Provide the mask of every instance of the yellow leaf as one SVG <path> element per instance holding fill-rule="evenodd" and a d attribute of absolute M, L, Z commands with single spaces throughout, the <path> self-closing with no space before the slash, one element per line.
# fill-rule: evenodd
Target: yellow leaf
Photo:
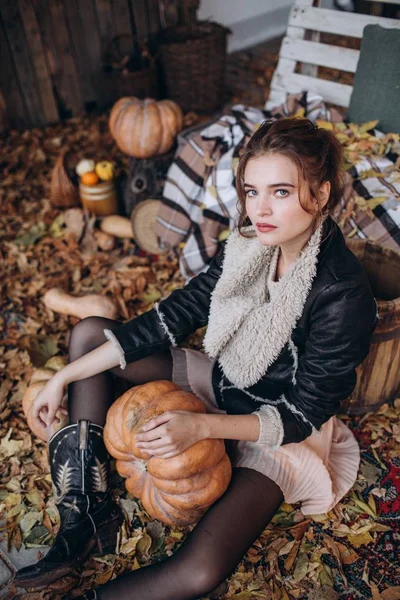
<path fill-rule="evenodd" d="M 182 532 L 176 531 L 172 531 L 169 537 L 173 538 L 174 539 L 181 540 L 184 534 Z"/>
<path fill-rule="evenodd" d="M 329 519 L 326 513 L 321 513 L 323 514 L 313 514 L 309 515 L 311 519 L 317 522 L 324 522 L 329 520 Z"/>
<path fill-rule="evenodd" d="M 366 199 L 357 195 L 355 195 L 355 203 L 358 207 L 360 210 L 365 211 L 371 210 L 371 209 Z"/>
<path fill-rule="evenodd" d="M 135 551 L 138 543 L 142 537 L 143 536 L 142 532 L 141 532 L 136 535 L 130 538 L 125 542 L 121 545 L 120 552 L 123 554 L 129 554 Z"/>
<path fill-rule="evenodd" d="M 381 523 L 376 523 L 371 526 L 370 531 L 381 531 L 379 532 L 386 531 L 391 531 L 392 528 L 386 525 L 380 524 Z"/>
<path fill-rule="evenodd" d="M 20 503 L 19 505 L 13 506 L 7 514 L 7 519 L 10 519 L 18 515 L 23 511 L 27 508 L 26 507 L 24 503 Z"/>
<path fill-rule="evenodd" d="M 324 121 L 326 120 L 321 120 L 317 119 L 316 122 L 317 126 L 321 128 L 329 130 L 333 130 L 334 129 L 333 124 L 332 122 Z"/>
<path fill-rule="evenodd" d="M 161 293 L 156 289 L 154 288 L 143 294 L 140 297 L 141 300 L 146 303 L 152 303 L 158 301 L 161 297 Z"/>
<path fill-rule="evenodd" d="M 319 574 L 319 579 L 321 583 L 321 585 L 327 585 L 331 587 L 333 587 L 333 583 L 334 583 L 332 574 L 330 569 L 328 565 L 321 563 L 323 567 L 323 568 Z"/>
<path fill-rule="evenodd" d="M 6 506 L 9 509 L 16 505 L 20 504 L 22 500 L 22 497 L 20 493 L 11 493 L 6 496 L 4 502 Z"/>
<path fill-rule="evenodd" d="M 383 462 L 382 462 L 378 456 L 375 448 L 372 448 L 372 452 L 374 456 L 377 461 L 381 466 L 382 468 L 386 470 L 387 468 Z"/>
<path fill-rule="evenodd" d="M 136 555 L 133 560 L 132 566 L 132 570 L 136 570 L 140 568 L 140 565 L 138 561 Z"/>
<path fill-rule="evenodd" d="M 358 547 L 369 544 L 373 541 L 373 539 L 369 532 L 367 532 L 360 535 L 347 535 L 347 537 L 349 541 L 353 546 Z"/>
<path fill-rule="evenodd" d="M 114 566 L 111 567 L 96 577 L 96 586 L 103 585 L 108 582 L 111 578 L 113 574 L 114 570 Z"/>
<path fill-rule="evenodd" d="M 305 111 L 304 107 L 302 107 L 298 109 L 294 115 L 292 115 L 292 118 L 303 118 L 305 115 Z"/>
<path fill-rule="evenodd" d="M 384 201 L 388 200 L 388 197 L 386 196 L 378 196 L 367 200 L 368 205 L 372 210 L 383 203 Z"/>
<path fill-rule="evenodd" d="M 353 491 L 352 495 L 352 498 L 356 505 L 358 505 L 365 512 L 371 516 L 375 518 L 377 513 L 373 511 L 369 505 L 359 499 Z"/>
<path fill-rule="evenodd" d="M 218 240 L 222 242 L 226 240 L 229 236 L 231 232 L 229 231 L 231 230 L 227 229 L 221 232 L 218 237 Z"/>
<path fill-rule="evenodd" d="M 347 236 L 348 238 L 352 238 L 358 231 L 358 227 L 356 225 L 352 230 Z"/>
<path fill-rule="evenodd" d="M 363 124 L 359 126 L 359 131 L 362 133 L 364 133 L 372 129 L 374 129 L 379 122 L 379 118 L 378 120 L 375 120 L 364 123 Z"/>
<path fill-rule="evenodd" d="M 26 499 L 36 508 L 42 508 L 43 502 L 43 496 L 39 493 L 38 489 L 33 491 L 26 494 Z"/>
<path fill-rule="evenodd" d="M 346 507 L 346 508 L 349 512 L 353 512 L 357 514 L 363 514 L 365 513 L 365 509 L 355 505 L 353 506 L 349 504 Z"/>
<path fill-rule="evenodd" d="M 346 134 L 338 132 L 336 132 L 336 136 L 342 144 L 346 144 L 349 140 L 349 138 Z"/>
<path fill-rule="evenodd" d="M 309 561 L 307 554 L 305 552 L 301 553 L 300 553 L 297 561 L 293 575 L 293 579 L 297 582 L 299 582 L 304 578 L 307 573 L 308 569 Z"/>
<path fill-rule="evenodd" d="M 152 544 L 152 539 L 148 533 L 144 532 L 142 538 L 138 541 L 137 545 L 137 549 L 138 553 L 142 556 L 147 557 Z"/>
<path fill-rule="evenodd" d="M 49 228 L 49 233 L 52 237 L 57 238 L 58 238 L 63 236 L 65 232 L 64 221 L 64 214 L 62 213 L 56 217 L 52 223 Z"/>
<path fill-rule="evenodd" d="M 293 546 L 296 542 L 296 540 L 292 540 L 288 542 L 279 550 L 278 555 L 279 556 L 283 556 L 289 554 L 289 553 Z"/>
<path fill-rule="evenodd" d="M 377 507 L 376 509 L 376 504 L 374 498 L 372 494 L 370 494 L 368 500 L 368 504 L 376 516 Z"/>

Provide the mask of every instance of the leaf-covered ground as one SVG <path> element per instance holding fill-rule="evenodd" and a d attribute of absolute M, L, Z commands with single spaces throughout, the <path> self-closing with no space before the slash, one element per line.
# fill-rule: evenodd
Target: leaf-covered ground
<path fill-rule="evenodd" d="M 184 284 L 173 254 L 156 257 L 141 253 L 131 240 L 119 241 L 115 249 L 108 252 L 98 249 L 95 233 L 99 223 L 78 209 L 58 210 L 50 205 L 48 184 L 51 170 L 61 148 L 69 148 L 71 162 L 84 157 L 114 160 L 121 172 L 127 169 L 127 159 L 119 152 L 108 133 L 106 115 L 92 118 L 74 119 L 65 124 L 22 132 L 12 132 L 4 138 L 0 148 L 1 262 L 0 369 L 0 518 L 3 524 L 1 534 L 11 548 L 24 546 L 38 549 L 51 543 L 58 526 L 57 512 L 52 497 L 46 446 L 29 433 L 20 403 L 34 368 L 42 366 L 53 355 L 66 356 L 68 339 L 76 318 L 56 314 L 45 307 L 41 299 L 48 288 L 58 286 L 75 295 L 94 293 L 109 295 L 117 302 L 121 320 L 126 320 L 150 308 L 155 301 Z M 377 413 L 355 418 L 344 417 L 360 443 L 362 459 L 357 482 L 352 491 L 328 514 L 305 518 L 296 505 L 283 504 L 264 534 L 253 546 L 230 578 L 209 597 L 238 600 L 261 599 L 286 600 L 355 599 L 392 600 L 400 597 L 400 575 L 398 566 L 400 493 L 399 477 L 400 405 L 398 400 L 393 408 L 385 405 Z M 125 510 L 126 518 L 120 537 L 118 555 L 91 557 L 80 571 L 40 593 L 23 594 L 29 600 L 61 597 L 67 592 L 78 595 L 80 590 L 103 583 L 125 570 L 135 569 L 171 554 L 183 540 L 189 529 L 172 529 L 149 519 L 138 502 L 125 493 L 122 480 L 115 473 L 113 484 Z M 199 347 L 201 331 L 188 342 L 194 347 Z M 10 590 L 9 598 L 16 597 L 16 590 Z"/>

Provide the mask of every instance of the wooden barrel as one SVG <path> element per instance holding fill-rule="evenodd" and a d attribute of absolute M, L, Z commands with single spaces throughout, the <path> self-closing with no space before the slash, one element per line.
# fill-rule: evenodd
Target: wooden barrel
<path fill-rule="evenodd" d="M 374 332 L 369 354 L 363 362 L 357 369 L 357 384 L 351 396 L 343 404 L 346 413 L 357 415 L 375 410 L 385 403 L 393 403 L 400 393 L 400 253 L 370 241 L 346 239 L 347 245 L 362 263 L 367 273 L 378 307 L 379 320 Z"/>
<path fill-rule="evenodd" d="M 118 210 L 117 190 L 114 181 L 106 181 L 90 186 L 80 183 L 79 188 L 80 196 L 83 206 L 89 210 L 92 213 L 99 216 L 105 216 L 115 214 L 117 214 Z"/>

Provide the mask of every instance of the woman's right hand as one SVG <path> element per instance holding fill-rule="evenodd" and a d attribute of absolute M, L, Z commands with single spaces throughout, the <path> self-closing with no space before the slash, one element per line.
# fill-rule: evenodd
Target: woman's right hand
<path fill-rule="evenodd" d="M 56 418 L 56 414 L 59 409 L 65 414 L 68 414 L 66 409 L 61 406 L 64 390 L 64 383 L 55 375 L 49 380 L 36 397 L 33 403 L 32 414 L 35 421 L 39 426 L 45 429 L 50 426 Z"/>

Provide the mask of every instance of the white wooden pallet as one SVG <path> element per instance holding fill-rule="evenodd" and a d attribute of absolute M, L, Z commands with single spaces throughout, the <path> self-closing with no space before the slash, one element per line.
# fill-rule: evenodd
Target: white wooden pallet
<path fill-rule="evenodd" d="M 269 98 L 265 105 L 267 110 L 285 101 L 287 93 L 295 93 L 307 90 L 317 92 L 327 102 L 344 107 L 349 106 L 353 86 L 318 78 L 318 66 L 328 67 L 354 73 L 356 70 L 360 52 L 356 50 L 319 42 L 319 34 L 323 32 L 358 38 L 362 38 L 364 27 L 369 24 L 378 24 L 384 27 L 393 28 L 400 28 L 400 20 L 369 15 L 357 14 L 322 8 L 313 6 L 313 0 L 296 0 L 290 13 L 286 34 L 282 42 L 277 66 L 272 77 Z M 302 73 L 295 73 L 296 62 L 302 63 Z M 306 31 L 312 33 L 306 36 Z"/>

